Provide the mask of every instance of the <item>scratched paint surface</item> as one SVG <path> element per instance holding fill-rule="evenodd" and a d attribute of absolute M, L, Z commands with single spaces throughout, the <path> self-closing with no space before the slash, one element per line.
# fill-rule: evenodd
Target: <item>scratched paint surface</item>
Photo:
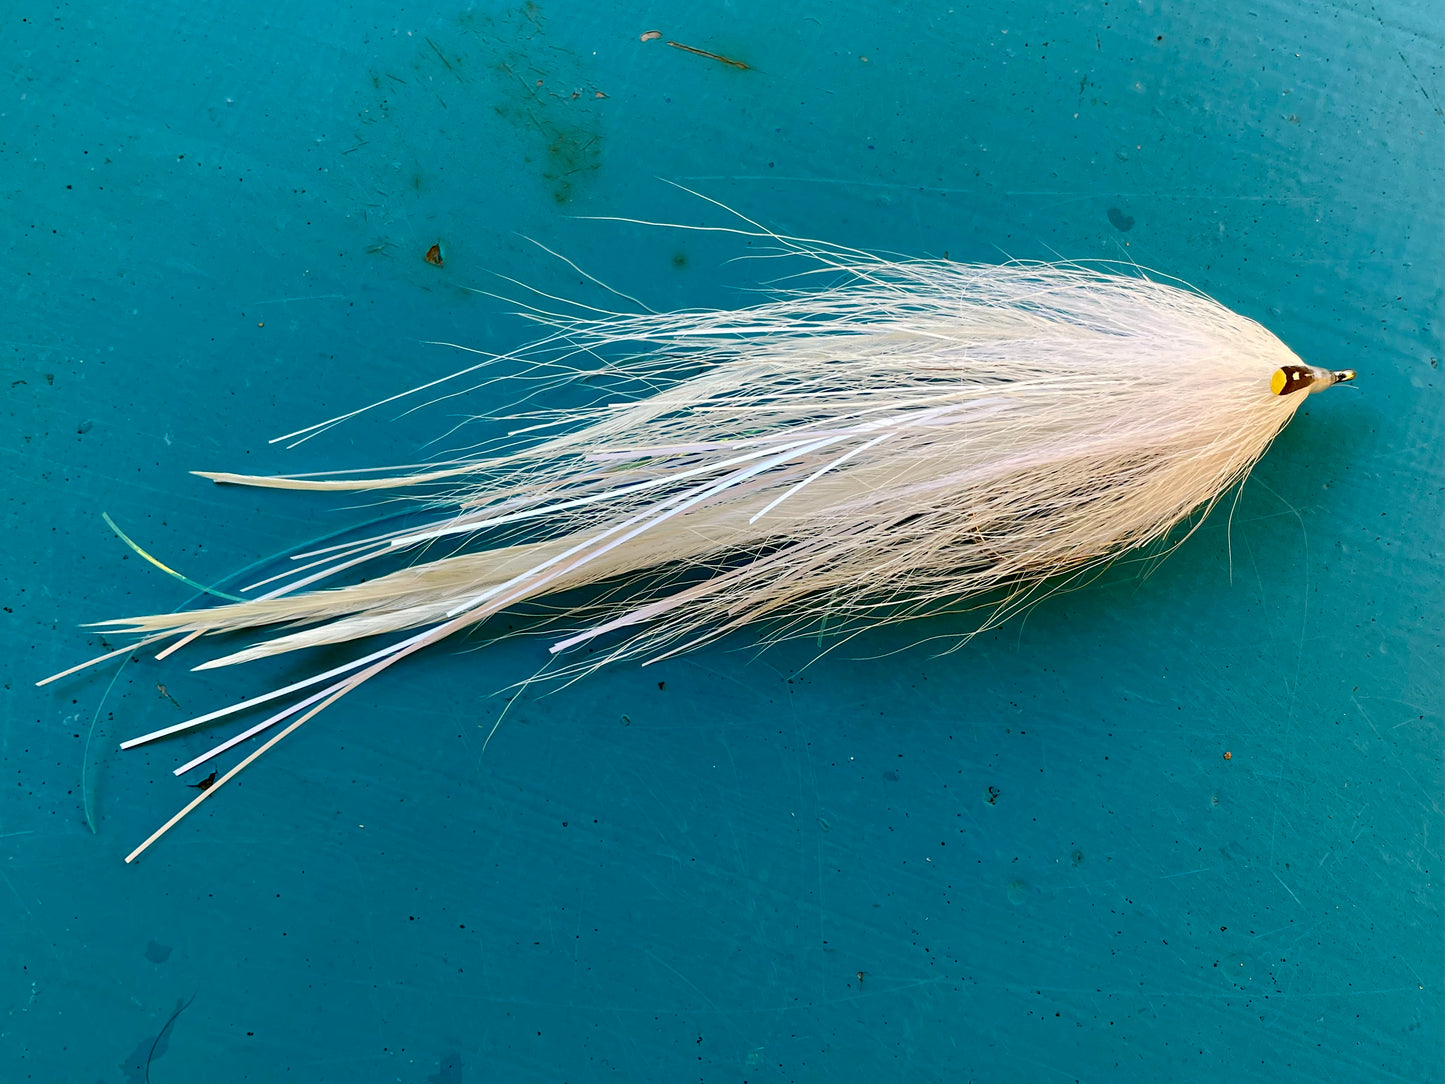
<path fill-rule="evenodd" d="M 6 530 L 0 758 L 0 1080 L 637 1081 L 966 1080 L 1440 1080 L 1442 1060 L 1441 382 L 1441 31 L 1433 5 L 1224 5 L 1181 15 L 1113 4 L 915 11 L 877 4 L 697 5 L 654 22 L 545 0 L 525 5 L 300 4 L 273 11 L 171 4 L 10 10 L 0 40 L 0 191 L 7 227 L 0 258 L 0 469 Z M 171 566 L 202 582 L 374 512 L 290 496 L 223 490 L 186 476 L 190 468 L 302 472 L 414 459 L 466 417 L 506 406 L 497 388 L 405 417 L 362 420 L 289 452 L 266 439 L 448 371 L 457 357 L 423 339 L 505 350 L 529 333 L 495 298 L 496 272 L 587 303 L 616 302 L 522 234 L 657 308 L 739 304 L 774 272 L 735 240 L 576 220 L 602 214 L 724 225 L 727 215 L 656 180 L 693 186 L 783 232 L 910 254 L 1127 259 L 1183 277 L 1268 325 L 1312 363 L 1360 370 L 1358 388 L 1308 403 L 1238 496 L 1165 561 L 1127 562 L 951 655 L 935 652 L 965 625 L 943 618 L 867 636 L 824 658 L 811 640 L 757 654 L 746 638 L 652 668 L 622 667 L 548 696 L 520 695 L 484 751 L 511 684 L 541 663 L 535 639 L 419 657 L 307 725 L 132 868 L 120 858 L 193 793 L 169 775 L 204 739 L 119 754 L 116 742 L 334 661 L 193 675 L 183 655 L 35 689 L 31 682 L 101 649 L 81 621 L 178 605 L 189 595 L 116 542 L 101 512 Z"/>

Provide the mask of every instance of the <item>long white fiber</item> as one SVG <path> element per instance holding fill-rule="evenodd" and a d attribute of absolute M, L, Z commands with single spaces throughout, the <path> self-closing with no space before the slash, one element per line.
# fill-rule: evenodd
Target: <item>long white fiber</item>
<path fill-rule="evenodd" d="M 625 656 L 662 657 L 767 617 L 796 632 L 825 618 L 835 626 L 873 625 L 1006 589 L 984 623 L 1002 618 L 1046 578 L 1095 566 L 1124 550 L 1159 540 L 1195 510 L 1209 506 L 1251 467 L 1308 394 L 1355 375 L 1307 367 L 1265 328 L 1190 289 L 1073 265 L 892 262 L 847 250 L 777 238 L 828 282 L 741 310 L 647 314 L 529 311 L 550 333 L 520 355 L 542 379 L 585 374 L 626 378 L 648 394 L 556 416 L 531 416 L 523 434 L 506 447 L 445 463 L 317 478 L 204 474 L 215 481 L 296 489 L 421 491 L 438 503 L 433 523 L 318 551 L 259 597 L 207 609 L 106 621 L 106 630 L 185 637 L 280 625 L 280 632 L 197 668 L 224 666 L 314 646 L 407 632 L 399 641 L 312 679 L 128 742 L 137 744 L 306 690 L 303 698 L 246 732 L 248 736 L 303 711 L 283 735 L 396 660 L 519 603 L 599 584 L 585 610 L 563 619 L 552 652 L 593 645 L 578 670 Z M 398 571 L 347 586 L 313 587 L 344 570 L 410 550 L 425 557 Z M 212 791 L 214 785 L 126 859 L 130 861 Z M 222 784 L 278 739 L 279 734 L 220 779 Z"/>

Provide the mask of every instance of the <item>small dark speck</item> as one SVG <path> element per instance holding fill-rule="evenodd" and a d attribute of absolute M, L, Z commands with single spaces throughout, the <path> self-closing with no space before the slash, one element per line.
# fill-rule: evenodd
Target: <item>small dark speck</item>
<path fill-rule="evenodd" d="M 172 947 L 161 944 L 151 939 L 148 943 L 144 953 L 147 960 L 153 963 L 159 964 L 166 962 L 173 951 Z"/>
<path fill-rule="evenodd" d="M 1134 217 L 1126 215 L 1118 208 L 1108 208 L 1107 213 L 1108 220 L 1115 228 L 1122 232 L 1127 232 L 1132 229 L 1135 224 Z"/>
<path fill-rule="evenodd" d="M 986 793 L 986 799 L 989 804 L 994 805 L 1000 796 L 1000 791 L 995 786 L 988 786 Z"/>
<path fill-rule="evenodd" d="M 78 434 L 83 435 L 89 432 L 93 427 L 94 422 L 90 420 L 86 420 L 79 423 L 76 430 Z"/>
<path fill-rule="evenodd" d="M 440 1059 L 438 1072 L 427 1076 L 428 1084 L 463 1084 L 463 1063 L 459 1054 L 455 1052 L 449 1052 Z"/>

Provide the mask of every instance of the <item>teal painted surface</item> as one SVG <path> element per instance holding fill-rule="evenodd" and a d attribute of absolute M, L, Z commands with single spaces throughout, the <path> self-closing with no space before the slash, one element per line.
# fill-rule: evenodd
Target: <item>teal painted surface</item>
<path fill-rule="evenodd" d="M 8 6 L 0 39 L 0 252 L 6 615 L 0 734 L 0 1081 L 126 1081 L 186 1079 L 347 1081 L 1440 1080 L 1442 1059 L 1441 24 L 1438 4 L 1089 6 L 719 5 L 631 12 L 545 2 L 536 6 Z M 768 274 L 735 242 L 571 218 L 598 213 L 722 225 L 726 215 L 657 181 L 685 183 L 786 233 L 917 255 L 1128 258 L 1188 280 L 1269 326 L 1310 362 L 1360 369 L 1358 388 L 1309 402 L 1239 495 L 1163 563 L 1129 563 L 944 657 L 917 643 L 963 627 L 945 618 L 884 631 L 818 661 L 811 641 L 755 653 L 744 639 L 652 668 L 621 667 L 549 696 L 520 696 L 484 753 L 508 686 L 540 665 L 539 640 L 433 652 L 387 675 L 298 732 L 133 868 L 120 858 L 192 794 L 168 773 L 203 740 L 119 754 L 117 741 L 275 684 L 300 666 L 192 675 L 181 658 L 97 672 L 39 691 L 31 683 L 98 650 L 81 621 L 180 605 L 188 592 L 128 554 L 99 519 L 106 510 L 149 551 L 203 581 L 368 515 L 343 504 L 214 488 L 186 470 L 312 471 L 408 459 L 459 419 L 506 402 L 496 390 L 393 421 L 383 413 L 289 451 L 267 439 L 449 371 L 457 357 L 423 339 L 506 350 L 529 333 L 491 297 L 495 271 L 588 302 L 604 296 L 519 235 L 533 237 L 656 308 L 741 304 Z M 745 63 L 747 72 L 638 38 L 653 30 Z M 440 240 L 446 267 L 421 259 Z"/>

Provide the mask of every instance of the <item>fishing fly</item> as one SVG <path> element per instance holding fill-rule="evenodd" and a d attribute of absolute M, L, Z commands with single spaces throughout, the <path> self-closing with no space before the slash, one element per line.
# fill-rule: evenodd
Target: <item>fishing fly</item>
<path fill-rule="evenodd" d="M 666 313 L 601 310 L 540 299 L 522 310 L 544 330 L 523 350 L 492 356 L 405 395 L 452 389 L 498 362 L 523 362 L 545 378 L 613 382 L 629 390 L 584 407 L 534 416 L 524 428 L 456 459 L 330 476 L 197 473 L 218 483 L 308 491 L 425 494 L 425 521 L 302 553 L 287 572 L 213 607 L 105 621 L 100 628 L 142 639 L 101 659 L 165 642 L 160 657 L 216 635 L 271 628 L 261 639 L 195 667 L 225 667 L 315 647 L 387 638 L 326 671 L 124 742 L 127 749 L 265 706 L 272 713 L 175 770 L 182 775 L 252 738 L 271 733 L 128 856 L 129 862 L 285 736 L 401 659 L 525 603 L 591 587 L 589 603 L 557 616 L 550 651 L 564 672 L 580 672 L 624 657 L 656 661 L 767 619 L 785 635 L 819 627 L 860 629 L 991 596 L 984 628 L 1027 605 L 1058 576 L 1094 568 L 1127 550 L 1158 541 L 1240 481 L 1307 397 L 1356 375 L 1307 365 L 1265 328 L 1193 289 L 1137 273 L 1058 263 L 965 264 L 942 260 L 891 260 L 848 248 L 776 235 L 746 220 L 748 229 L 715 229 L 776 245 L 778 255 L 807 261 L 789 288 L 747 308 Z M 346 584 L 340 578 L 401 557 L 410 564 Z M 300 441 L 357 416 L 355 411 L 279 439 Z"/>

